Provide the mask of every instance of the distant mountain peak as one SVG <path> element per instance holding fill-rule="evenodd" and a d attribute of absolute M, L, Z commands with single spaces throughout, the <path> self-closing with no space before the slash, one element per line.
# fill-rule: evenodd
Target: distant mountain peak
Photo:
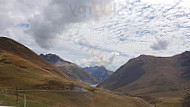
<path fill-rule="evenodd" d="M 183 86 L 188 88 L 190 87 L 186 85 L 190 83 L 190 51 L 186 51 L 186 52 L 180 54 L 173 57 L 158 57 L 147 55 L 142 55 L 136 58 L 130 59 L 127 63 L 123 65 L 106 80 L 99 84 L 99 86 L 102 86 L 107 89 L 116 90 L 121 90 L 124 92 L 136 91 L 143 90 L 143 88 L 148 92 L 156 92 L 159 86 L 161 91 L 165 91 L 164 87 L 167 87 L 170 92 L 170 88 L 172 89 L 179 90 L 183 90 Z M 151 87 L 148 89 L 152 91 L 147 91 L 147 87 Z"/>
<path fill-rule="evenodd" d="M 77 65 L 73 63 L 66 61 L 59 57 L 58 55 L 49 53 L 50 54 L 40 54 L 41 57 L 47 61 L 52 64 L 56 67 L 61 71 L 65 73 L 65 74 L 71 78 L 76 79 L 74 80 L 80 81 L 87 84 L 97 84 L 99 81 L 94 78 L 91 74 L 87 72 L 83 69 Z"/>
<path fill-rule="evenodd" d="M 74 83 L 72 79 L 70 78 L 64 73 L 60 71 L 56 68 L 44 60 L 31 50 L 25 46 L 14 40 L 6 37 L 0 37 L 0 76 L 1 74 L 0 81 L 1 87 L 4 86 L 9 88 L 10 89 L 15 89 L 16 87 L 20 89 L 48 89 L 63 89 L 63 86 L 59 85 L 55 85 L 58 84 L 67 85 L 63 82 L 69 82 Z M 9 77 L 10 78 L 12 79 L 10 81 Z M 53 81 L 53 83 L 49 82 Z"/>
<path fill-rule="evenodd" d="M 190 51 L 185 51 L 185 52 L 180 55 L 190 55 Z"/>
<path fill-rule="evenodd" d="M 190 53 L 190 51 L 186 51 L 183 53 Z"/>
<path fill-rule="evenodd" d="M 85 68 L 90 68 L 93 69 L 91 68 L 96 69 L 107 69 L 103 66 L 94 66 L 92 67 L 87 67 Z"/>
<path fill-rule="evenodd" d="M 41 57 L 45 59 L 52 64 L 56 64 L 58 62 L 67 63 L 71 64 L 71 62 L 63 60 L 63 59 L 58 56 L 59 55 L 48 53 L 50 54 L 40 54 Z"/>
<path fill-rule="evenodd" d="M 108 78 L 113 72 L 108 70 L 103 66 L 96 66 L 92 67 L 88 67 L 84 68 L 87 72 L 91 74 L 96 78 L 101 81 L 102 81 Z"/>

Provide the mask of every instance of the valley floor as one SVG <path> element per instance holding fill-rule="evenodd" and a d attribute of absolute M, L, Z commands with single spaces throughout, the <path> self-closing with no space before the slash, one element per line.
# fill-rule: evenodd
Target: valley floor
<path fill-rule="evenodd" d="M 24 103 L 24 99 L 23 95 L 27 96 L 26 97 L 26 106 L 29 107 L 153 107 L 147 103 L 143 100 L 139 98 L 135 97 L 129 97 L 122 95 L 118 93 L 110 92 L 106 91 L 106 92 L 99 91 L 93 92 L 87 91 L 89 92 L 73 91 L 65 91 L 53 90 L 55 91 L 50 90 L 46 90 L 24 91 L 19 91 L 18 99 L 19 103 L 17 105 L 17 95 L 14 90 L 10 90 L 8 91 L 4 91 L 4 92 L 0 94 L 0 101 L 4 101 L 0 105 L 5 106 L 12 106 L 23 107 Z"/>

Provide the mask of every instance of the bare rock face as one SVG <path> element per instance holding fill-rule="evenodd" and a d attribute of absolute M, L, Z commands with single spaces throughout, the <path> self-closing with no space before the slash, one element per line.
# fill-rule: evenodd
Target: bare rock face
<path fill-rule="evenodd" d="M 90 85 L 99 83 L 99 81 L 89 73 L 87 72 L 83 69 L 77 65 L 73 63 L 66 61 L 62 59 L 58 56 L 54 54 L 47 54 L 45 55 L 41 54 L 40 56 L 47 61 L 56 67 L 61 71 L 65 73 L 65 74 L 71 78 L 76 80 Z"/>
<path fill-rule="evenodd" d="M 105 80 L 112 75 L 113 72 L 108 70 L 103 66 L 97 66 L 93 67 L 87 67 L 83 69 L 92 75 L 97 79 L 102 82 L 103 81 Z"/>

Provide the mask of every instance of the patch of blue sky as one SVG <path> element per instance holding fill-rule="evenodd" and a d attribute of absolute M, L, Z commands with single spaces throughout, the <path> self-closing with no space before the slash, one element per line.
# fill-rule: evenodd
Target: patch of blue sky
<path fill-rule="evenodd" d="M 21 23 L 16 26 L 24 28 L 29 28 L 30 26 L 30 24 L 26 23 Z"/>
<path fill-rule="evenodd" d="M 177 24 L 178 28 L 185 28 L 190 29 L 190 26 L 186 26 L 178 25 Z"/>
<path fill-rule="evenodd" d="M 115 53 L 113 52 L 118 53 L 119 53 L 119 57 L 120 56 L 128 57 L 128 55 L 124 53 L 120 52 L 116 50 L 109 49 L 97 46 L 93 46 L 88 44 L 79 44 L 77 45 L 83 46 L 89 49 L 89 50 L 93 49 L 94 50 L 95 48 L 96 51 L 100 51 L 108 53 Z"/>

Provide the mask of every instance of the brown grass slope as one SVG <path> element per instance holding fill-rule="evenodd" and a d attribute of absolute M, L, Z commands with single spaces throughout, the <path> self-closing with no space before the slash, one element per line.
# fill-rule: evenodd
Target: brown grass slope
<path fill-rule="evenodd" d="M 99 86 L 103 86 L 104 88 L 112 90 L 116 90 L 130 95 L 143 97 L 148 100 L 149 100 L 153 103 L 163 102 L 160 106 L 160 107 L 169 105 L 171 106 L 170 104 L 174 104 L 173 106 L 175 107 L 176 106 L 180 107 L 181 105 L 181 100 L 183 100 L 183 97 L 188 90 L 189 92 L 190 86 L 190 69 L 189 71 L 190 65 L 190 52 L 186 52 L 182 53 L 182 54 L 171 57 L 157 57 L 145 55 L 142 55 L 137 58 L 132 59 L 126 63 L 126 64 L 121 67 L 109 78 L 100 84 Z M 168 103 L 163 103 L 166 102 Z"/>
<path fill-rule="evenodd" d="M 56 87 L 58 88 L 62 88 L 67 87 L 64 85 L 73 85 L 74 83 L 72 79 L 71 79 L 66 75 L 47 62 L 32 51 L 26 47 L 10 39 L 1 36 L 0 41 L 0 86 L 4 87 L 15 88 L 42 88 L 50 88 L 51 85 Z M 55 85 L 55 84 L 59 84 L 60 85 Z"/>
<path fill-rule="evenodd" d="M 102 107 L 149 107 L 149 105 L 143 100 L 139 98 L 133 97 L 129 97 L 108 91 L 91 87 L 78 82 L 73 80 L 37 55 L 29 49 L 11 39 L 3 37 L 0 37 L 0 106 L 12 106 L 23 107 L 23 95 L 25 95 L 27 99 L 27 107 L 97 107 L 95 106 Z M 19 102 L 21 103 L 16 104 L 16 95 L 13 91 L 6 92 L 7 89 L 12 90 L 18 89 L 23 90 L 29 90 L 25 92 L 19 92 Z M 106 98 L 106 101 L 102 102 L 101 98 Z M 42 90 L 36 92 L 35 89 Z M 50 90 L 48 91 L 42 91 L 44 90 Z M 104 96 L 106 92 L 106 97 Z"/>
<path fill-rule="evenodd" d="M 47 54 L 45 55 L 41 54 L 40 56 L 47 61 L 56 67 L 61 71 L 65 73 L 66 75 L 75 80 L 82 82 L 86 84 L 96 84 L 100 82 L 90 74 L 83 69 L 77 65 L 73 63 L 66 61 L 62 59 L 58 56 L 54 54 Z"/>

